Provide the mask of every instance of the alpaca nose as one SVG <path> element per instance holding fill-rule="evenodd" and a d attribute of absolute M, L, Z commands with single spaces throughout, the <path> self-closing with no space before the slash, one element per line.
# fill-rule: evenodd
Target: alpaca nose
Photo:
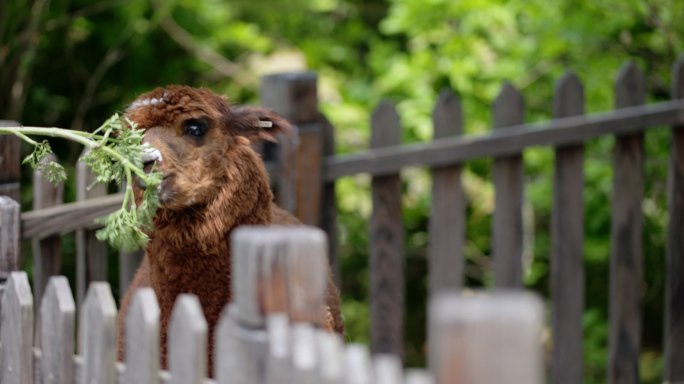
<path fill-rule="evenodd" d="M 148 174 L 152 171 L 153 167 L 160 164 L 162 160 L 162 156 L 159 150 L 153 147 L 148 143 L 142 143 L 145 149 L 142 153 L 143 171 Z M 144 183 L 140 178 L 136 176 L 134 181 L 137 186 L 142 189 L 146 187 Z"/>

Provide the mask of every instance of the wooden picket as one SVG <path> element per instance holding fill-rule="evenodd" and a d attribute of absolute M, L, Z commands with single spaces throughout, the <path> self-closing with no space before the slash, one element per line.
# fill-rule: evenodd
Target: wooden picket
<path fill-rule="evenodd" d="M 28 275 L 24 272 L 12 272 L 6 283 L 6 289 L 2 298 L 2 328 L 0 332 L 0 339 L 2 343 L 0 381 L 5 384 L 30 384 L 34 382 L 33 352 L 32 354 L 34 332 L 33 327 L 34 317 L 33 298 L 28 280 Z"/>

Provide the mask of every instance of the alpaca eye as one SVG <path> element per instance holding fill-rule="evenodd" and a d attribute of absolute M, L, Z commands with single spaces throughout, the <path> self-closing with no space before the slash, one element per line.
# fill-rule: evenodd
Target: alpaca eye
<path fill-rule="evenodd" d="M 201 121 L 197 120 L 188 120 L 185 125 L 184 133 L 193 137 L 198 138 L 203 137 L 208 129 L 207 124 Z"/>

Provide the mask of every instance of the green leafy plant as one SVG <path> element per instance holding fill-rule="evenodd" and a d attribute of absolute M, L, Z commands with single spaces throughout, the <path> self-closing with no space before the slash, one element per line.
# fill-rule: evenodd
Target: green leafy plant
<path fill-rule="evenodd" d="M 49 160 L 48 156 L 52 151 L 47 141 L 39 142 L 33 140 L 28 135 L 59 137 L 77 142 L 89 148 L 88 153 L 81 159 L 95 172 L 96 178 L 93 184 L 114 182 L 120 186 L 125 185 L 124 199 L 121 208 L 107 216 L 97 219 L 105 227 L 97 232 L 97 237 L 103 241 L 107 241 L 115 247 L 122 247 L 128 252 L 145 245 L 150 240 L 146 232 L 153 229 L 152 221 L 159 205 L 157 186 L 162 182 L 162 173 L 152 170 L 149 174 L 143 171 L 143 154 L 151 148 L 142 145 L 143 131 L 137 129 L 137 124 L 122 116 L 115 114 L 92 133 L 58 128 L 30 127 L 0 127 L 0 134 L 14 134 L 35 147 L 34 151 L 24 159 L 23 163 L 28 163 L 36 170 L 40 171 L 46 179 L 56 184 L 66 179 L 66 173 L 63 167 L 57 163 Z M 132 186 L 135 174 L 146 186 L 140 207 L 135 204 Z"/>

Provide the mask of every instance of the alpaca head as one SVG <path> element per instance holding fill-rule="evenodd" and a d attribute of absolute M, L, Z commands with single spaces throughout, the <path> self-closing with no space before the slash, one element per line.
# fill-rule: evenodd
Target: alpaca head
<path fill-rule="evenodd" d="M 291 126 L 285 119 L 267 109 L 252 107 L 233 108 L 224 98 L 207 89 L 173 85 L 166 88 L 159 88 L 138 97 L 127 109 L 126 116 L 145 131 L 143 143 L 149 144 L 150 149 L 143 160 L 146 173 L 153 168 L 163 173 L 163 181 L 159 187 L 159 198 L 163 211 L 179 211 L 190 207 L 194 210 L 211 207 L 218 199 L 224 201 L 233 198 L 244 199 L 259 194 L 268 181 L 259 157 L 250 146 L 250 142 L 263 139 L 275 142 L 275 134 L 279 132 L 290 132 Z M 136 195 L 142 195 L 138 184 Z"/>

